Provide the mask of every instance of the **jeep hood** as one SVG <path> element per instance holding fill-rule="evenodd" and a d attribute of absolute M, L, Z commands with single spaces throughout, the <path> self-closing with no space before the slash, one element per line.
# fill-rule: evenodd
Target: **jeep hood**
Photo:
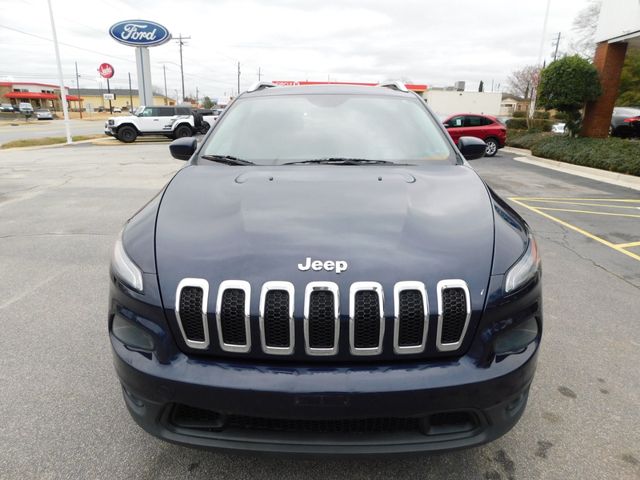
<path fill-rule="evenodd" d="M 375 281 L 381 283 L 387 295 L 391 295 L 394 282 L 412 280 L 423 281 L 433 297 L 437 282 L 443 279 L 464 279 L 469 285 L 472 298 L 482 306 L 491 270 L 494 238 L 492 205 L 486 187 L 473 170 L 465 166 L 439 165 L 409 169 L 405 167 L 341 166 L 240 167 L 216 165 L 186 167 L 177 174 L 166 189 L 159 208 L 156 226 L 156 254 L 159 282 L 166 308 L 174 304 L 177 284 L 185 277 L 208 279 L 214 293 L 222 280 L 247 280 L 256 293 L 267 280 L 291 281 L 299 293 L 309 281 L 334 281 L 343 289 L 355 281 Z M 297 266 L 309 256 L 313 260 L 348 261 L 348 269 L 338 275 L 333 271 L 300 271 Z M 257 309 L 257 296 L 253 295 L 252 310 Z"/>

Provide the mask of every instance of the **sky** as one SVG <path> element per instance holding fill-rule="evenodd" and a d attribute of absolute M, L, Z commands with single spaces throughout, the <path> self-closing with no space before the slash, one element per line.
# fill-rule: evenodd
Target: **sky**
<path fill-rule="evenodd" d="M 513 70 L 536 63 L 542 42 L 544 60 L 552 58 L 554 38 L 562 31 L 561 50 L 568 49 L 573 19 L 589 0 L 551 0 L 547 34 L 542 40 L 546 0 L 351 0 L 138 0 L 134 2 L 118 0 L 52 0 L 65 84 L 75 89 L 75 61 L 78 65 L 80 88 L 98 88 L 101 81 L 97 73 L 97 66 L 106 61 L 114 66 L 115 75 L 111 82 L 112 88 L 127 88 L 129 71 L 137 88 L 134 48 L 119 44 L 108 35 L 109 26 L 121 20 L 144 19 L 161 23 L 176 37 L 180 34 L 191 37 L 183 51 L 186 94 L 217 98 L 234 94 L 237 88 L 237 62 L 241 64 L 241 91 L 257 81 L 259 68 L 262 80 L 290 80 L 375 82 L 395 79 L 432 86 L 448 86 L 459 80 L 466 81 L 467 89 L 475 89 L 482 79 L 487 90 L 505 91 L 507 78 Z M 57 82 L 56 63 L 47 0 L 0 0 L 0 81 L 20 81 Z M 153 85 L 160 91 L 164 91 L 163 64 L 166 69 L 168 96 L 175 98 L 181 96 L 178 42 L 172 41 L 150 49 Z"/>

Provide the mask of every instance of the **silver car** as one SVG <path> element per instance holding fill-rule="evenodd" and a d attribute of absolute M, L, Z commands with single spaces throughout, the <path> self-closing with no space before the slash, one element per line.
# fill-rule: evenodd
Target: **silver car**
<path fill-rule="evenodd" d="M 36 118 L 39 120 L 53 120 L 53 116 L 51 112 L 47 109 L 36 109 L 34 113 Z"/>

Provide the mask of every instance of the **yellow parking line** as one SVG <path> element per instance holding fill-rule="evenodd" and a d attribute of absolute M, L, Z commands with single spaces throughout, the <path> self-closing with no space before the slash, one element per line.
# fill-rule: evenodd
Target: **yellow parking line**
<path fill-rule="evenodd" d="M 568 209 L 557 208 L 545 207 L 536 207 L 540 210 L 556 211 L 565 212 L 581 213 L 599 215 L 614 216 L 625 217 L 640 218 L 640 214 L 630 214 L 616 213 L 593 211 L 586 210 Z"/>
<path fill-rule="evenodd" d="M 635 210 L 640 209 L 640 207 L 636 206 L 616 205 L 611 205 L 599 203 L 591 203 L 577 202 L 554 200 L 535 200 L 527 199 L 527 201 L 539 202 L 546 203 L 563 204 L 585 206 L 592 206 L 612 208 L 625 209 L 633 209 Z"/>
<path fill-rule="evenodd" d="M 621 247 L 597 236 L 589 232 L 571 224 L 549 214 L 542 211 L 538 208 L 523 203 L 520 199 L 523 199 L 527 197 L 513 197 L 509 199 L 517 204 L 534 212 L 567 228 L 575 231 L 610 248 L 626 255 L 640 262 L 640 256 Z"/>
<path fill-rule="evenodd" d="M 566 200 L 589 201 L 600 201 L 617 202 L 621 202 L 640 203 L 640 199 L 625 199 L 601 198 L 583 198 L 561 197 L 511 197 L 512 200 L 538 201 L 547 200 L 551 201 L 556 200 Z"/>
<path fill-rule="evenodd" d="M 621 244 L 617 244 L 616 246 L 620 248 L 628 248 L 640 246 L 640 241 L 636 242 L 633 242 Z"/>

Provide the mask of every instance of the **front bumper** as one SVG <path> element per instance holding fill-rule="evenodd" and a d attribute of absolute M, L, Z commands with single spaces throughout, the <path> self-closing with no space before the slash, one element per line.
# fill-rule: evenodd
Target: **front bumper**
<path fill-rule="evenodd" d="M 130 351 L 121 342 L 111 335 L 116 370 L 122 384 L 126 404 L 135 421 L 150 434 L 171 442 L 197 447 L 288 453 L 335 454 L 365 454 L 439 451 L 474 446 L 494 440 L 509 431 L 517 422 L 524 410 L 535 369 L 539 341 L 530 344 L 523 352 L 506 356 L 488 366 L 478 366 L 473 358 L 466 356 L 452 360 L 380 365 L 316 366 L 281 364 L 259 364 L 190 357 L 181 353 L 173 357 L 169 363 L 160 363 L 154 355 Z M 259 419 L 261 425 L 286 422 L 331 425 L 332 421 L 408 418 L 420 419 L 421 425 L 438 416 L 463 413 L 472 420 L 470 425 L 459 428 L 422 429 L 418 431 L 386 432 L 291 431 L 280 427 L 265 429 L 225 427 L 224 418 L 238 415 Z M 195 428 L 173 423 L 172 414 L 180 405 L 213 412 L 222 420 L 220 425 L 205 425 Z"/>

